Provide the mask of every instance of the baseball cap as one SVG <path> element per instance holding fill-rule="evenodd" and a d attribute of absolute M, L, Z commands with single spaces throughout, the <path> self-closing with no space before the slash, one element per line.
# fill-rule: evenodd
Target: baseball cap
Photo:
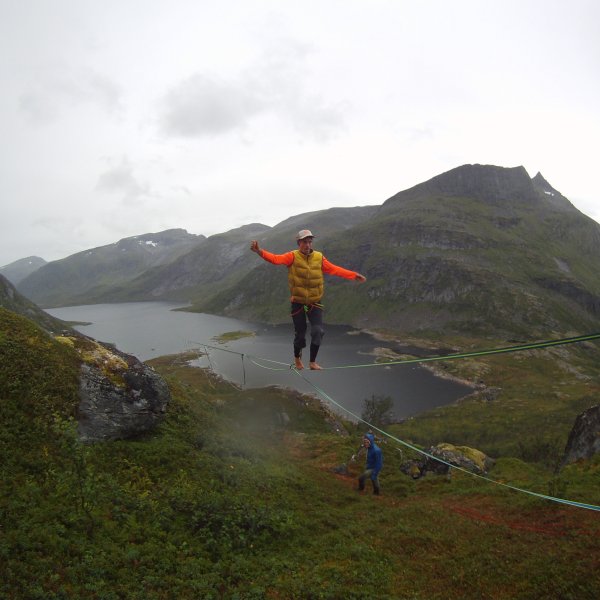
<path fill-rule="evenodd" d="M 306 229 L 304 230 L 300 230 L 297 235 L 295 239 L 300 240 L 304 239 L 308 237 L 315 237 L 313 233 L 310 230 Z"/>

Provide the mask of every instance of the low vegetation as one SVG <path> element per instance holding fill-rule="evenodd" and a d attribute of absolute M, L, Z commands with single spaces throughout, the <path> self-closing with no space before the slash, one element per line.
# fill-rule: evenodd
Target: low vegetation
<path fill-rule="evenodd" d="M 381 497 L 356 492 L 355 479 L 363 464 L 348 462 L 360 443 L 362 428 L 346 422 L 341 433 L 316 400 L 276 388 L 240 390 L 189 364 L 189 356 L 164 357 L 151 363 L 170 383 L 173 399 L 164 422 L 151 434 L 137 440 L 81 445 L 75 431 L 78 359 L 69 344 L 55 342 L 26 320 L 0 309 L 0 530 L 0 598 L 36 599 L 361 598 L 459 599 L 546 598 L 595 599 L 600 585 L 600 522 L 598 514 L 514 493 L 459 473 L 413 481 L 398 469 L 410 453 L 380 439 L 385 458 Z M 553 418 L 568 420 L 593 390 L 593 381 L 572 378 L 573 391 L 550 367 L 552 359 L 527 356 L 498 365 L 489 357 L 487 378 L 504 389 L 496 404 L 474 399 L 398 426 L 396 432 L 424 444 L 445 441 L 478 446 L 478 427 L 488 432 L 484 449 L 502 449 L 491 476 L 501 481 L 600 504 L 600 457 L 555 473 L 545 462 L 518 449 L 518 442 L 547 434 L 538 425 L 547 418 L 549 434 L 564 441 L 567 425 L 551 426 Z M 582 350 L 576 350 L 575 366 L 595 368 Z M 331 468 L 347 462 L 349 474 L 335 474 Z M 536 385 L 546 390 L 547 403 L 534 390 Z M 565 396 L 549 396 L 555 385 Z"/>
<path fill-rule="evenodd" d="M 249 331 L 233 331 L 231 332 L 226 332 L 220 335 L 213 337 L 213 341 L 223 344 L 241 339 L 248 337 L 253 337 L 256 333 Z"/>

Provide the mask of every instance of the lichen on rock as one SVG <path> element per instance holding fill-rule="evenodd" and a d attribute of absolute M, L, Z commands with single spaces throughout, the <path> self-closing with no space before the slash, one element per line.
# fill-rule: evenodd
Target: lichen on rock
<path fill-rule="evenodd" d="M 164 417 L 170 398 L 170 393 L 167 385 L 160 375 L 133 356 L 121 352 L 116 349 L 85 336 L 70 336 L 62 335 L 55 338 L 59 342 L 73 347 L 77 352 L 81 360 L 80 382 L 79 389 L 80 402 L 78 412 L 78 435 L 83 442 L 90 442 L 131 438 L 152 430 Z"/>
<path fill-rule="evenodd" d="M 494 464 L 495 461 L 479 450 L 464 446 L 456 446 L 446 443 L 442 443 L 431 447 L 427 451 L 428 456 L 423 456 L 418 459 L 405 462 L 401 467 L 401 471 L 414 479 L 418 479 L 430 472 L 437 474 L 448 474 L 452 465 L 470 471 L 479 475 L 485 475 Z"/>

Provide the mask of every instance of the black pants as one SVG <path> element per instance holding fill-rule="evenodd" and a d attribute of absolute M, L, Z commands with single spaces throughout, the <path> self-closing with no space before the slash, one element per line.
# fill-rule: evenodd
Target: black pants
<path fill-rule="evenodd" d="M 306 347 L 307 318 L 311 326 L 311 331 L 310 362 L 315 362 L 324 333 L 323 322 L 323 309 L 320 305 L 314 304 L 308 306 L 298 303 L 291 303 L 291 313 L 295 330 L 294 345 L 294 357 L 300 357 L 302 349 Z"/>
<path fill-rule="evenodd" d="M 358 477 L 359 485 L 359 490 L 365 490 L 365 483 L 368 478 L 370 478 L 372 482 L 373 488 L 373 492 L 376 496 L 380 494 L 380 487 L 379 483 L 378 476 L 373 477 L 373 469 L 367 469 Z"/>

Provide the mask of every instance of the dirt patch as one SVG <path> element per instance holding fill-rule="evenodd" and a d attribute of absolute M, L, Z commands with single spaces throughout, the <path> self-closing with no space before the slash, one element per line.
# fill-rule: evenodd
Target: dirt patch
<path fill-rule="evenodd" d="M 463 500 L 459 503 L 455 500 L 444 502 L 445 508 L 466 518 L 494 525 L 501 526 L 514 530 L 531 532 L 554 537 L 568 537 L 579 536 L 594 537 L 598 536 L 598 527 L 595 521 L 590 520 L 590 515 L 581 509 L 576 516 L 571 509 L 550 509 L 544 506 L 535 512 L 528 510 L 518 514 L 503 505 L 497 506 L 488 498 L 477 497 Z"/>

